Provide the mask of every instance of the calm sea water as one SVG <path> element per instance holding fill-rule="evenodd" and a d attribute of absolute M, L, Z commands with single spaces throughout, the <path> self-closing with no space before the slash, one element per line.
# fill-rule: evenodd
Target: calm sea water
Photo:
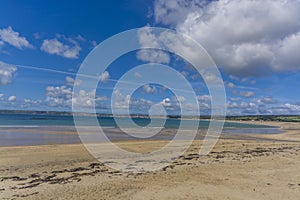
<path fill-rule="evenodd" d="M 0 114 L 0 146 L 18 146 L 31 145 L 54 144 L 67 144 L 80 143 L 80 140 L 77 134 L 65 134 L 62 132 L 71 132 L 76 133 L 73 118 L 72 116 L 25 114 Z M 280 131 L 274 127 L 267 126 L 229 122 L 225 122 L 223 133 L 228 134 L 232 133 L 239 134 L 249 133 L 254 134 L 269 134 L 280 133 Z M 113 117 L 98 117 L 98 122 L 106 131 L 109 138 L 113 140 L 121 140 L 136 139 L 122 133 L 119 129 Z M 192 124 L 199 123 L 198 129 L 208 129 L 209 121 L 203 120 L 199 121 L 174 119 L 166 119 L 166 120 L 163 126 L 166 129 L 177 129 L 182 122 L 182 128 L 188 130 Z M 151 127 L 161 127 L 161 123 L 162 119 L 157 118 L 153 119 L 143 118 L 133 118 L 133 121 L 140 126 L 147 126 L 151 122 Z M 80 117 L 81 124 L 88 127 L 92 130 L 91 117 L 84 116 L 86 117 Z M 130 118 L 121 117 L 123 118 L 118 118 L 123 127 L 131 129 Z M 160 139 L 167 140 L 172 139 L 174 135 L 170 134 L 168 135 L 160 134 L 150 139 Z M 91 141 L 93 141 L 92 133 L 90 133 Z"/>
<path fill-rule="evenodd" d="M 28 114 L 0 114 L 0 127 L 28 127 L 33 126 L 31 127 L 46 126 L 74 126 L 73 116 L 46 115 Z M 164 128 L 178 128 L 182 122 L 187 130 L 190 127 L 189 124 L 193 124 L 196 122 L 193 120 L 183 120 L 170 118 L 165 121 Z M 271 128 L 270 126 L 260 125 L 248 124 L 229 122 L 225 122 L 224 126 L 225 130 L 227 128 Z M 146 118 L 133 118 L 133 120 L 137 125 L 142 126 L 146 126 L 151 122 L 152 126 L 160 126 L 162 119 L 156 118 L 152 119 Z M 103 127 L 118 127 L 113 117 L 98 117 L 99 124 Z M 81 124 L 87 126 L 93 126 L 90 122 L 93 117 L 84 116 L 80 118 Z M 131 128 L 129 125 L 130 119 L 123 117 L 118 118 L 118 119 L 124 127 Z M 206 129 L 209 125 L 209 121 L 205 120 L 199 120 L 199 129 Z"/>

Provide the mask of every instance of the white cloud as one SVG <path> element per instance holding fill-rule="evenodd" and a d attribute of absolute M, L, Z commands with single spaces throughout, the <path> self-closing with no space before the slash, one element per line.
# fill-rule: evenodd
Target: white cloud
<path fill-rule="evenodd" d="M 21 101 L 19 105 L 21 108 L 30 108 L 28 109 L 37 108 L 43 106 L 43 103 L 45 103 L 41 100 L 40 100 L 24 99 L 22 104 Z"/>
<path fill-rule="evenodd" d="M 91 108 L 94 104 L 96 108 L 100 107 L 103 108 L 104 106 L 102 104 L 103 101 L 107 100 L 107 97 L 102 96 L 102 97 L 96 95 L 96 90 L 92 90 L 88 92 L 83 90 L 80 90 L 78 94 L 75 94 L 72 100 L 74 105 L 76 105 L 85 108 L 85 107 L 89 107 Z"/>
<path fill-rule="evenodd" d="M 250 83 L 251 84 L 253 85 L 256 84 L 256 80 L 251 80 Z"/>
<path fill-rule="evenodd" d="M 256 104 L 252 102 L 236 102 L 228 101 L 227 104 L 227 112 L 229 115 L 233 115 L 250 114 L 256 114 L 258 113 L 258 109 Z"/>
<path fill-rule="evenodd" d="M 186 78 L 188 78 L 189 74 L 189 72 L 185 71 L 181 71 L 180 73 Z M 194 80 L 199 77 L 193 76 L 192 75 L 192 79 Z M 197 75 L 198 75 L 198 74 L 197 73 Z"/>
<path fill-rule="evenodd" d="M 8 84 L 12 82 L 14 72 L 18 69 L 14 66 L 0 61 L 0 85 L 4 85 Z"/>
<path fill-rule="evenodd" d="M 233 99 L 235 98 L 231 98 L 227 103 L 227 110 L 229 115 L 240 115 L 249 114 L 253 115 L 260 114 L 264 115 L 271 114 L 275 115 L 296 114 L 300 114 L 300 105 L 289 103 L 283 103 L 277 104 L 277 101 L 275 100 L 271 97 L 263 97 L 265 98 L 257 99 L 251 99 L 250 102 L 242 101 L 240 100 L 243 100 L 239 98 Z"/>
<path fill-rule="evenodd" d="M 124 95 L 117 89 L 113 91 L 113 93 L 115 101 L 113 103 L 114 108 L 127 109 L 128 109 L 128 106 L 130 102 L 130 95 Z"/>
<path fill-rule="evenodd" d="M 300 106 L 298 105 L 287 103 L 283 104 L 275 106 L 274 106 L 268 109 L 271 114 L 295 114 L 299 115 L 300 113 Z"/>
<path fill-rule="evenodd" d="M 137 78 L 142 78 L 143 77 L 140 73 L 136 72 L 135 71 L 134 76 Z"/>
<path fill-rule="evenodd" d="M 203 110 L 211 109 L 211 98 L 213 98 L 209 95 L 200 95 L 202 96 L 197 96 L 197 98 L 199 106 L 200 109 Z"/>
<path fill-rule="evenodd" d="M 161 105 L 165 106 L 166 107 L 171 107 L 172 106 L 170 98 L 166 98 L 161 101 Z"/>
<path fill-rule="evenodd" d="M 74 86 L 72 85 L 76 86 L 80 86 L 82 84 L 82 80 L 78 79 L 76 81 L 71 77 L 70 76 L 66 76 L 66 79 L 65 77 L 67 85 Z"/>
<path fill-rule="evenodd" d="M 201 67 L 201 75 L 207 83 L 213 83 L 215 84 L 222 83 L 222 79 L 218 75 L 214 69 L 209 67 L 214 64 L 212 64 L 211 59 L 208 59 L 207 54 L 203 51 L 200 53 L 198 52 L 199 46 L 197 46 L 195 42 L 187 37 L 182 36 L 170 31 L 164 31 L 157 33 L 150 28 L 146 26 L 139 30 L 138 35 L 139 40 L 141 48 L 149 48 L 164 49 L 168 51 L 173 52 L 177 55 L 184 57 L 188 61 L 192 62 L 196 65 Z M 170 63 L 170 56 L 169 54 L 159 50 L 152 50 L 147 52 L 154 51 L 153 55 L 146 55 L 144 61 L 156 62 L 159 63 Z M 137 53 L 137 58 L 141 60 L 139 53 L 143 52 L 143 50 Z"/>
<path fill-rule="evenodd" d="M 240 92 L 240 94 L 241 96 L 249 98 L 254 96 L 256 94 L 254 92 L 250 91 L 244 91 Z"/>
<path fill-rule="evenodd" d="M 24 103 L 28 105 L 28 104 L 31 105 L 39 105 L 43 102 L 40 100 L 36 100 L 28 99 L 24 99 Z"/>
<path fill-rule="evenodd" d="M 177 99 L 179 103 L 184 103 L 186 99 L 185 97 L 181 96 L 177 96 Z"/>
<path fill-rule="evenodd" d="M 259 0 L 233 0 L 205 1 L 173 0 L 175 1 L 161 0 L 155 1 L 154 12 L 154 16 L 157 23 L 161 23 L 175 28 L 179 31 L 192 37 L 207 49 L 210 54 L 217 64 L 223 68 L 227 73 L 239 76 L 256 76 L 279 71 L 296 70 L 300 70 L 300 60 L 297 52 L 300 52 L 300 20 L 300 1 L 296 0 L 267 0 L 263 1 Z"/>
<path fill-rule="evenodd" d="M 173 27 L 177 25 L 179 23 L 183 23 L 187 15 L 192 12 L 197 11 L 199 10 L 199 6 L 203 5 L 206 2 L 202 0 L 184 1 L 186 0 L 171 0 L 173 1 L 167 0 L 157 0 L 155 3 L 154 7 L 154 11 L 155 17 L 156 22 L 161 22 L 161 23 L 170 25 Z"/>
<path fill-rule="evenodd" d="M 110 75 L 108 71 L 104 71 L 99 77 L 99 81 L 103 83 L 106 83 L 110 77 Z"/>
<path fill-rule="evenodd" d="M 54 38 L 55 39 L 48 39 L 44 40 L 42 45 L 40 49 L 50 54 L 55 55 L 61 56 L 66 58 L 70 58 L 75 59 L 73 58 L 78 58 L 81 48 L 77 42 L 73 40 L 69 39 L 65 39 L 70 43 L 68 44 L 64 44 L 60 41 L 58 39 Z"/>
<path fill-rule="evenodd" d="M 107 98 L 105 97 L 95 96 L 96 94 L 96 90 L 87 91 L 81 90 L 77 93 L 73 93 L 71 88 L 66 86 L 55 86 L 57 87 L 52 86 L 48 86 L 46 89 L 46 103 L 47 101 L 49 106 L 62 107 L 69 107 L 73 104 L 72 103 L 77 106 L 83 108 L 91 108 L 92 104 L 98 107 L 102 106 L 101 102 L 107 100 Z"/>
<path fill-rule="evenodd" d="M 137 52 L 137 58 L 143 61 L 157 63 L 164 63 L 168 64 L 170 62 L 170 58 L 169 54 L 161 50 L 153 49 L 143 49 Z M 138 35 L 139 43 L 141 47 L 141 48 L 145 48 L 150 47 L 159 48 L 160 46 L 158 39 L 155 34 L 151 33 L 151 30 L 148 28 L 150 27 L 145 27 L 139 31 Z"/>
<path fill-rule="evenodd" d="M 161 101 L 153 105 L 153 107 L 157 113 L 161 113 L 160 111 L 162 110 L 166 111 L 166 114 L 170 114 L 181 115 L 179 114 L 186 115 L 188 114 L 193 115 L 198 115 L 198 106 L 200 106 L 200 109 L 206 110 L 210 107 L 209 103 L 205 102 L 206 103 L 202 102 L 199 101 L 198 104 L 191 103 L 189 100 L 189 97 L 185 96 L 186 97 L 182 96 L 178 95 L 180 96 L 173 96 L 165 98 Z"/>
<path fill-rule="evenodd" d="M 94 40 L 90 42 L 92 46 L 92 48 L 96 47 L 98 45 L 97 41 Z"/>
<path fill-rule="evenodd" d="M 268 104 L 270 104 L 274 103 L 274 101 L 272 97 L 263 97 L 265 98 L 261 99 L 261 102 Z"/>
<path fill-rule="evenodd" d="M 141 50 L 137 52 L 137 58 L 142 61 L 156 63 L 164 63 L 168 64 L 170 62 L 170 58 L 168 54 L 163 51 L 159 50 L 155 50 L 149 49 L 151 50 Z"/>
<path fill-rule="evenodd" d="M 200 96 L 197 96 L 198 101 L 206 102 L 210 102 L 211 100 L 211 96 L 209 95 L 204 95 Z"/>
<path fill-rule="evenodd" d="M 157 91 L 156 87 L 153 85 L 152 86 L 148 84 L 147 84 L 143 86 L 143 91 L 149 94 L 155 94 Z"/>
<path fill-rule="evenodd" d="M 114 109 L 122 110 L 130 108 L 128 106 L 134 107 L 132 108 L 135 109 L 140 112 L 143 111 L 148 111 L 148 110 L 153 103 L 152 101 L 144 99 L 145 98 L 135 99 L 131 98 L 130 95 L 125 95 L 121 93 L 117 88 L 113 93 L 114 97 L 114 101 L 112 105 Z"/>
<path fill-rule="evenodd" d="M 0 29 L 0 40 L 13 46 L 19 49 L 28 48 L 32 48 L 33 46 L 28 42 L 26 38 L 19 35 L 19 32 L 14 31 L 12 28 L 13 27 L 10 27 L 6 28 Z"/>
<path fill-rule="evenodd" d="M 227 110 L 229 115 L 240 115 L 249 114 L 253 115 L 260 114 L 266 115 L 268 114 L 279 115 L 300 114 L 300 105 L 290 103 L 286 103 L 276 104 L 276 102 L 273 98 L 269 97 L 266 97 L 262 99 L 253 99 L 249 102 L 245 102 L 245 101 L 240 102 L 240 99 L 235 99 L 238 101 L 231 101 L 231 100 L 227 102 Z"/>
<path fill-rule="evenodd" d="M 9 96 L 8 98 L 8 102 L 9 101 L 11 102 L 16 101 L 16 96 Z"/>
<path fill-rule="evenodd" d="M 72 89 L 65 86 L 55 86 L 57 87 L 52 86 L 48 86 L 46 89 L 46 100 L 49 104 L 51 106 L 67 106 L 71 105 L 72 93 Z"/>
<path fill-rule="evenodd" d="M 284 66 L 285 67 L 289 67 L 287 68 L 298 70 L 300 67 L 299 63 L 300 63 L 299 55 L 300 49 L 300 30 L 299 32 L 288 36 L 283 39 L 277 46 L 278 47 L 276 52 L 275 53 L 276 58 L 274 64 L 274 68 L 277 70 L 282 70 Z"/>
<path fill-rule="evenodd" d="M 235 88 L 235 86 L 232 82 L 228 82 L 230 83 L 227 83 L 227 86 L 232 89 L 233 88 Z"/>

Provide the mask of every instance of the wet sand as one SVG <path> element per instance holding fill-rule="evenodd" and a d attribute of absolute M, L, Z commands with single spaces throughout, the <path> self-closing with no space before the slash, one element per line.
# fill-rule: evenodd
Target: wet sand
<path fill-rule="evenodd" d="M 157 171 L 144 173 L 121 172 L 110 168 L 99 162 L 88 153 L 82 144 L 56 145 L 47 145 L 19 147 L 0 147 L 0 199 L 300 199 L 300 123 L 287 123 L 269 122 L 264 124 L 281 127 L 284 132 L 280 134 L 246 134 L 241 136 L 235 135 L 222 136 L 210 154 L 204 157 L 199 157 L 198 153 L 201 140 L 196 140 L 186 153 L 167 167 Z M 116 142 L 119 146 L 125 149 L 138 152 L 148 152 L 165 145 L 168 141 L 136 141 Z"/>

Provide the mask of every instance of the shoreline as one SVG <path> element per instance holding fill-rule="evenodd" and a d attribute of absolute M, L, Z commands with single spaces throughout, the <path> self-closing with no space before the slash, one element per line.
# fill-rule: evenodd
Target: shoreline
<path fill-rule="evenodd" d="M 242 137 L 230 138 L 220 138 L 211 152 L 202 158 L 198 155 L 202 140 L 195 140 L 188 150 L 181 156 L 168 166 L 156 171 L 144 173 L 136 173 L 124 172 L 113 169 L 100 162 L 91 155 L 82 144 L 48 145 L 5 147 L 0 147 L 0 195 L 1 199 L 117 199 L 147 199 L 214 199 L 218 200 L 225 199 L 256 199 L 260 200 L 271 199 L 297 199 L 300 195 L 300 174 L 299 170 L 300 162 L 300 124 L 288 123 L 277 123 L 285 130 L 283 134 L 271 135 L 260 135 L 269 140 L 248 140 Z M 120 147 L 129 151 L 147 153 L 165 145 L 169 141 L 124 141 L 114 142 Z M 279 141 L 279 139 L 289 139 L 289 141 Z M 140 161 L 148 163 L 145 159 Z M 277 196 L 279 190 L 281 195 Z M 255 137 L 260 136 L 256 133 Z"/>
<path fill-rule="evenodd" d="M 81 141 L 75 127 L 69 126 L 42 126 L 37 128 L 33 127 L 1 128 L 4 140 L 0 141 L 0 148 L 3 146 L 30 146 L 47 145 L 51 144 L 55 145 L 80 144 Z M 296 137 L 289 128 L 285 128 L 286 125 L 294 124 L 296 127 L 298 123 L 284 122 L 266 122 L 246 121 L 241 122 L 232 120 L 226 122 L 232 123 L 236 123 L 256 125 L 270 126 L 270 128 L 264 127 L 235 128 L 231 127 L 224 128 L 220 136 L 223 139 L 242 139 L 247 140 L 263 139 L 285 141 L 300 141 L 300 138 Z M 117 128 L 108 127 L 103 129 L 106 135 L 113 141 L 133 141 L 136 139 L 128 137 Z M 169 128 L 165 128 L 152 139 L 156 141 L 161 140 L 171 141 L 176 133 L 176 129 Z M 200 128 L 196 137 L 195 140 L 200 140 L 204 139 L 207 129 L 202 129 Z M 94 135 L 96 128 L 86 127 L 87 131 L 86 135 L 93 141 Z"/>

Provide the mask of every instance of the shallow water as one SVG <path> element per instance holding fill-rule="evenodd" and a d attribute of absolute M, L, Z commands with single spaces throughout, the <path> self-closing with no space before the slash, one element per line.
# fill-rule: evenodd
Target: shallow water
<path fill-rule="evenodd" d="M 189 129 L 195 125 L 200 129 L 207 129 L 210 123 L 208 120 L 183 120 L 171 118 L 166 119 L 158 118 L 152 118 L 154 119 L 146 118 L 138 118 L 116 117 L 117 118 L 109 117 L 97 117 L 99 124 L 103 127 L 116 127 L 120 126 L 128 128 L 132 128 L 132 119 L 136 125 L 141 126 L 145 126 L 149 125 L 152 127 L 157 127 L 172 128 L 176 129 L 180 126 L 185 129 Z M 74 126 L 74 121 L 73 116 L 50 115 L 34 114 L 0 114 L 0 127 L 27 127 L 50 126 Z M 261 125 L 247 124 L 231 122 L 224 122 L 224 128 L 270 128 L 269 126 Z M 93 121 L 93 117 L 85 116 L 76 118 L 80 120 L 76 121 L 82 126 L 94 126 Z M 116 119 L 117 120 L 119 124 L 116 123 Z"/>
<path fill-rule="evenodd" d="M 72 144 L 81 143 L 81 140 L 74 127 L 67 126 L 55 127 L 48 127 L 45 126 L 41 127 L 19 127 L 17 128 L 13 127 L 0 128 L 0 146 L 27 146 L 36 145 L 59 144 Z M 233 129 L 227 129 L 222 131 L 222 136 L 238 135 L 255 134 L 278 134 L 281 132 L 279 129 L 271 128 L 256 128 L 246 129 L 237 128 Z M 126 134 L 117 128 L 104 128 L 103 130 L 107 138 L 111 141 L 137 140 L 139 139 Z M 101 137 L 97 131 L 90 127 L 86 127 L 86 132 L 80 136 L 85 138 L 85 142 L 89 142 L 94 143 L 99 142 L 103 142 L 107 141 L 106 138 Z M 148 140 L 172 140 L 176 134 L 176 129 L 163 129 L 161 132 L 147 139 Z M 208 129 L 201 129 L 198 134 L 196 138 L 199 139 L 203 139 Z M 176 139 L 182 140 L 186 140 L 191 132 L 192 131 L 188 130 L 184 134 Z M 130 129 L 127 130 L 130 132 Z"/>
<path fill-rule="evenodd" d="M 58 144 L 69 144 L 82 143 L 76 130 L 72 116 L 21 114 L 0 114 L 0 146 L 20 146 L 35 145 Z M 147 126 L 154 127 L 164 130 L 159 133 L 146 139 L 151 140 L 172 140 L 176 134 L 176 130 L 180 127 L 186 131 L 185 135 L 178 138 L 183 140 L 189 138 L 190 131 L 195 129 L 201 130 L 202 134 L 197 136 L 197 139 L 203 139 L 210 123 L 208 120 L 191 120 L 169 119 L 164 120 L 159 118 L 150 119 L 146 118 L 133 118 L 134 123 L 142 128 L 138 129 L 137 133 L 147 135 Z M 92 117 L 80 117 L 80 124 L 85 127 L 85 132 L 84 136 L 87 142 L 100 142 L 107 141 L 106 138 L 110 140 L 137 140 L 137 138 L 126 134 L 118 128 L 120 126 L 128 130 L 126 132 L 134 132 L 135 128 L 131 124 L 131 119 L 123 117 L 117 118 L 118 125 L 113 117 L 98 117 L 97 119 L 107 136 L 100 138 L 96 128 L 92 123 L 91 125 Z M 262 125 L 247 124 L 231 122 L 225 122 L 222 135 L 233 134 L 276 134 L 280 133 L 280 130 L 274 127 Z"/>

